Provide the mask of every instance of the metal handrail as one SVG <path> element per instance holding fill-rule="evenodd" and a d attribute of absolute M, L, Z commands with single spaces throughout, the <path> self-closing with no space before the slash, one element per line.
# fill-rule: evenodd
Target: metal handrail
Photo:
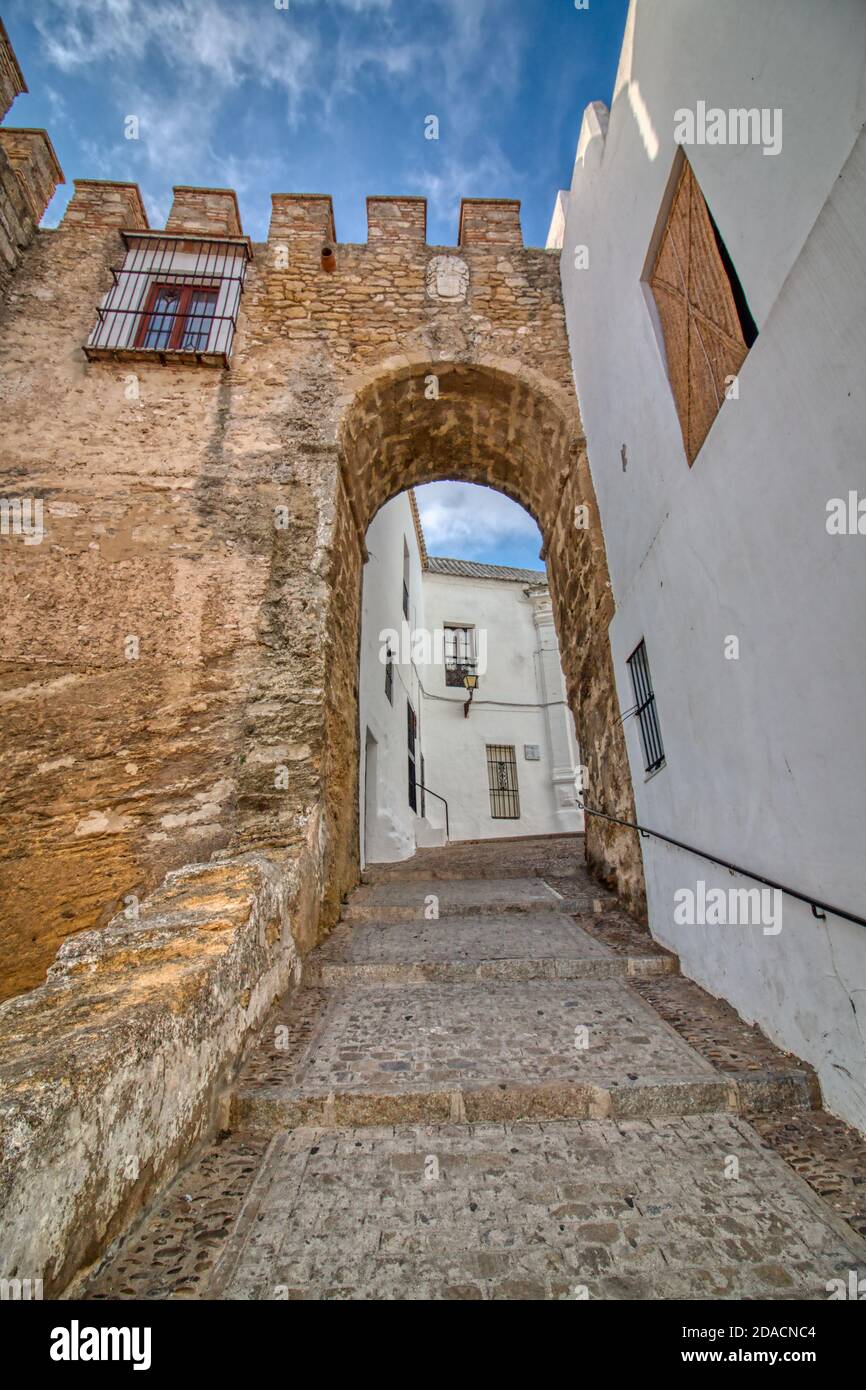
<path fill-rule="evenodd" d="M 446 831 L 446 839 L 450 840 L 449 808 L 447 800 L 439 794 L 426 787 L 420 782 L 416 781 L 415 785 L 426 793 L 433 796 L 443 802 L 445 809 Z"/>
<path fill-rule="evenodd" d="M 780 891 L 809 905 L 814 917 L 824 921 L 828 913 L 866 928 L 866 919 L 771 879 L 753 870 L 723 859 L 658 831 L 621 819 L 591 808 L 578 802 L 579 808 L 588 814 L 596 816 L 616 824 L 638 831 L 643 837 L 652 836 L 705 859 L 732 872 L 740 874 Z"/>

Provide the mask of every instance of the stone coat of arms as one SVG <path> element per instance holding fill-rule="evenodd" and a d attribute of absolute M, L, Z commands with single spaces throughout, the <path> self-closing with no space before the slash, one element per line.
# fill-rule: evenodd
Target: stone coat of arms
<path fill-rule="evenodd" d="M 448 256 L 439 256 L 433 258 L 428 264 L 426 276 L 426 288 L 429 298 L 455 302 L 465 301 L 469 280 L 469 267 L 460 257 Z"/>

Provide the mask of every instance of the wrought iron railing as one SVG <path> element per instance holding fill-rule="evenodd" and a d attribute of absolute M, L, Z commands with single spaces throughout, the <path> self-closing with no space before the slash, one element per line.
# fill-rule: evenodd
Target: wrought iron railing
<path fill-rule="evenodd" d="M 84 349 L 88 358 L 145 356 L 164 362 L 171 360 L 227 363 L 233 343 L 249 251 L 245 240 L 198 237 L 190 234 L 124 233 L 128 253 L 122 265 L 111 269 L 113 285 L 97 309 L 97 323 Z"/>
<path fill-rule="evenodd" d="M 421 782 L 416 782 L 416 786 L 426 793 L 441 801 L 444 805 L 445 809 L 445 817 L 446 839 L 450 841 L 450 832 L 449 809 L 448 801 L 443 797 L 426 786 Z"/>
<path fill-rule="evenodd" d="M 808 894 L 772 879 L 754 870 L 721 858 L 706 851 L 658 831 L 608 814 L 578 802 L 578 807 L 586 813 L 638 832 L 645 838 L 651 836 L 700 857 L 723 868 L 782 892 L 810 906 L 813 916 L 823 921 L 828 913 L 844 920 L 866 927 L 866 918 L 820 900 L 812 894 Z"/>

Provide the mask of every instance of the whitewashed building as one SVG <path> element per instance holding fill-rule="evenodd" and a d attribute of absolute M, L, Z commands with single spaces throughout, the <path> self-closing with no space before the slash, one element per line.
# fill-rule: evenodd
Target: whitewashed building
<path fill-rule="evenodd" d="M 611 108 L 595 102 L 584 115 L 571 188 L 556 201 L 549 245 L 559 246 L 573 364 L 616 606 L 610 634 L 622 714 L 641 704 L 646 719 L 624 718 L 639 823 L 860 918 L 866 917 L 866 643 L 863 635 L 866 612 L 866 135 L 866 7 L 861 0 L 756 5 L 753 0 L 632 0 Z M 751 891 L 757 881 L 651 836 L 642 840 L 652 932 L 680 955 L 683 970 L 817 1068 L 828 1107 L 866 1129 L 866 926 L 783 893 L 780 918 L 759 925 L 688 922 L 689 892 L 700 902 L 700 885 Z"/>
<path fill-rule="evenodd" d="M 364 862 L 387 862 L 409 857 L 417 848 L 457 840 L 563 833 L 583 829 L 576 794 L 577 749 L 573 721 L 567 705 L 545 573 L 427 556 L 414 494 L 406 491 L 380 510 L 367 532 L 368 561 L 364 573 L 360 674 L 360 831 Z M 471 697 L 464 680 L 467 672 L 478 678 Z"/>

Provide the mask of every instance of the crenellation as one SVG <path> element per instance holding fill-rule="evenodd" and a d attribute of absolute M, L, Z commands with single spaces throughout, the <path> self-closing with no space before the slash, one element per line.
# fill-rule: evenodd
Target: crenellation
<path fill-rule="evenodd" d="M 113 227 L 134 230 L 145 230 L 149 228 L 148 218 L 137 183 L 84 179 L 75 179 L 74 184 L 74 193 L 67 206 L 61 225 L 65 227 Z"/>
<path fill-rule="evenodd" d="M 426 242 L 427 200 L 423 197 L 390 197 L 372 196 L 367 198 L 368 241 L 411 241 Z"/>
<path fill-rule="evenodd" d="M 458 244 L 461 248 L 476 245 L 506 245 L 522 247 L 523 243 L 520 215 L 520 201 L 511 199 L 492 199 L 464 198 L 461 203 L 458 239 Z"/>
<path fill-rule="evenodd" d="M 317 254 L 325 242 L 335 243 L 336 233 L 331 195 L 276 193 L 271 196 L 272 211 L 267 241 L 272 242 L 287 238 L 317 239 L 320 243 Z"/>
<path fill-rule="evenodd" d="M 4 25 L 0 18 L 0 121 L 2 121 L 17 96 L 28 91 L 26 83 Z"/>
<path fill-rule="evenodd" d="M 62 170 L 47 132 L 40 129 L 35 129 L 0 127 L 0 146 L 21 185 L 23 198 L 35 224 L 40 222 L 58 186 L 65 182 Z"/>
<path fill-rule="evenodd" d="M 236 194 L 233 190 L 192 187 L 188 186 L 174 186 L 173 191 L 173 201 L 165 227 L 165 231 L 231 237 L 241 237 L 243 232 Z"/>

